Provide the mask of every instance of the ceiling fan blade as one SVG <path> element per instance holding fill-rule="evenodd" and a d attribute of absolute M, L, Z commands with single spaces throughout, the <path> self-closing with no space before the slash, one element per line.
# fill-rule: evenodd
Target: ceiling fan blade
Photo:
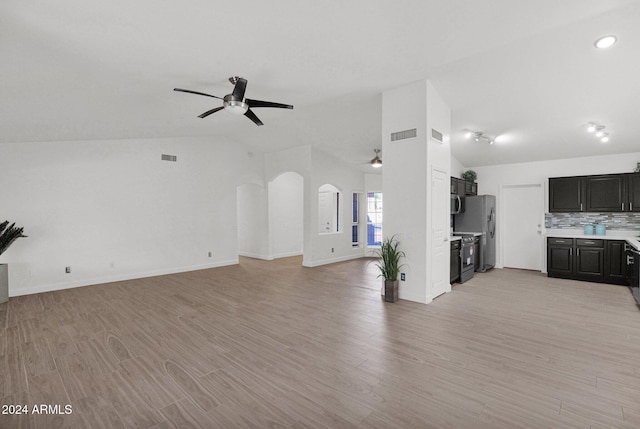
<path fill-rule="evenodd" d="M 293 107 L 294 106 L 281 103 L 277 103 L 273 102 L 257 100 L 250 99 L 246 99 L 245 101 L 251 108 L 266 107 L 276 108 L 293 109 Z"/>
<path fill-rule="evenodd" d="M 210 110 L 206 112 L 205 112 L 198 116 L 200 118 L 204 118 L 220 110 L 224 109 L 224 106 L 222 106 Z"/>
<path fill-rule="evenodd" d="M 178 88 L 174 88 L 174 91 L 176 91 L 194 94 L 206 96 L 215 98 L 223 100 L 223 98 L 217 96 L 204 93 L 190 90 Z"/>
<path fill-rule="evenodd" d="M 263 125 L 262 121 L 259 119 L 251 109 L 248 109 L 246 113 L 244 115 L 246 116 L 253 121 L 256 125 L 261 126 Z"/>
<path fill-rule="evenodd" d="M 247 80 L 243 78 L 238 78 L 233 90 L 232 94 L 235 99 L 238 100 L 242 101 L 244 98 L 244 96 L 247 84 Z"/>

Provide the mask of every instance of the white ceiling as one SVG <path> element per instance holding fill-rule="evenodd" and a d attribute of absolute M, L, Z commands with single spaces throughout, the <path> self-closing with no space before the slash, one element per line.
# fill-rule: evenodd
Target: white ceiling
<path fill-rule="evenodd" d="M 114 0 L 107 2 L 88 2 L 80 0 L 2 0 L 0 10 L 0 142 L 14 142 L 165 137 L 205 135 L 225 137 L 268 152 L 309 143 L 359 164 L 374 157 L 373 148 L 380 147 L 381 95 L 382 91 L 428 77 L 452 108 L 452 154 L 466 166 L 640 151 L 635 122 L 640 116 L 640 2 L 636 0 L 386 0 L 353 1 L 247 0 L 235 2 L 215 0 Z M 219 105 L 221 100 L 171 91 L 175 86 L 222 96 L 232 92 L 228 77 L 237 75 L 248 79 L 246 97 L 295 104 L 295 110 L 255 109 L 265 126 L 257 127 L 247 119 L 220 112 L 201 120 L 196 115 Z M 584 131 L 589 120 L 606 124 L 612 142 L 602 145 Z M 463 129 L 481 130 L 497 139 L 494 146 L 463 139 Z M 616 34 L 620 42 L 604 52 L 593 48 L 593 42 L 604 34 Z"/>

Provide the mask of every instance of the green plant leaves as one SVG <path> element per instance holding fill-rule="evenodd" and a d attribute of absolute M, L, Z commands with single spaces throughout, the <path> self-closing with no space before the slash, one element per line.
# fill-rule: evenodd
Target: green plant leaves
<path fill-rule="evenodd" d="M 374 251 L 376 255 L 381 261 L 375 265 L 380 271 L 380 275 L 377 277 L 382 277 L 386 280 L 392 281 L 397 280 L 400 268 L 404 265 L 399 264 L 400 258 L 406 257 L 404 251 L 398 250 L 399 242 L 394 236 L 385 238 L 380 248 Z"/>
<path fill-rule="evenodd" d="M 10 226 L 8 221 L 3 221 L 5 222 L 0 223 L 0 255 L 5 252 L 12 243 L 18 238 L 27 236 L 23 235 L 24 228 L 20 227 L 15 227 L 15 223 L 12 223 Z"/>

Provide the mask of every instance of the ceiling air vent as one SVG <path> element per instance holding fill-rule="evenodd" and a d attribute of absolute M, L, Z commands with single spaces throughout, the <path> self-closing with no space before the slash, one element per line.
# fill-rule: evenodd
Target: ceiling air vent
<path fill-rule="evenodd" d="M 443 141 L 443 134 L 440 132 L 432 128 L 431 131 L 431 135 L 432 139 L 440 143 L 444 142 Z"/>
<path fill-rule="evenodd" d="M 161 157 L 162 160 L 165 161 L 177 162 L 177 156 L 174 155 L 162 154 Z"/>
<path fill-rule="evenodd" d="M 413 138 L 417 137 L 417 129 L 413 128 L 415 129 L 411 129 L 397 132 L 391 133 L 391 141 L 403 140 L 406 139 Z"/>

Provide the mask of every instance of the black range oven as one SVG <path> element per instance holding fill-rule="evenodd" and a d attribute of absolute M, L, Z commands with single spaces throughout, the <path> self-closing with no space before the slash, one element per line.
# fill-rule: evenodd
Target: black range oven
<path fill-rule="evenodd" d="M 466 281 L 470 279 L 474 276 L 474 262 L 475 256 L 474 235 L 460 234 L 461 238 L 461 264 L 460 283 L 464 283 Z"/>
<path fill-rule="evenodd" d="M 627 276 L 629 283 L 632 288 L 633 294 L 637 303 L 640 304 L 640 252 L 632 246 L 628 244 L 625 244 L 626 253 L 627 269 Z"/>

